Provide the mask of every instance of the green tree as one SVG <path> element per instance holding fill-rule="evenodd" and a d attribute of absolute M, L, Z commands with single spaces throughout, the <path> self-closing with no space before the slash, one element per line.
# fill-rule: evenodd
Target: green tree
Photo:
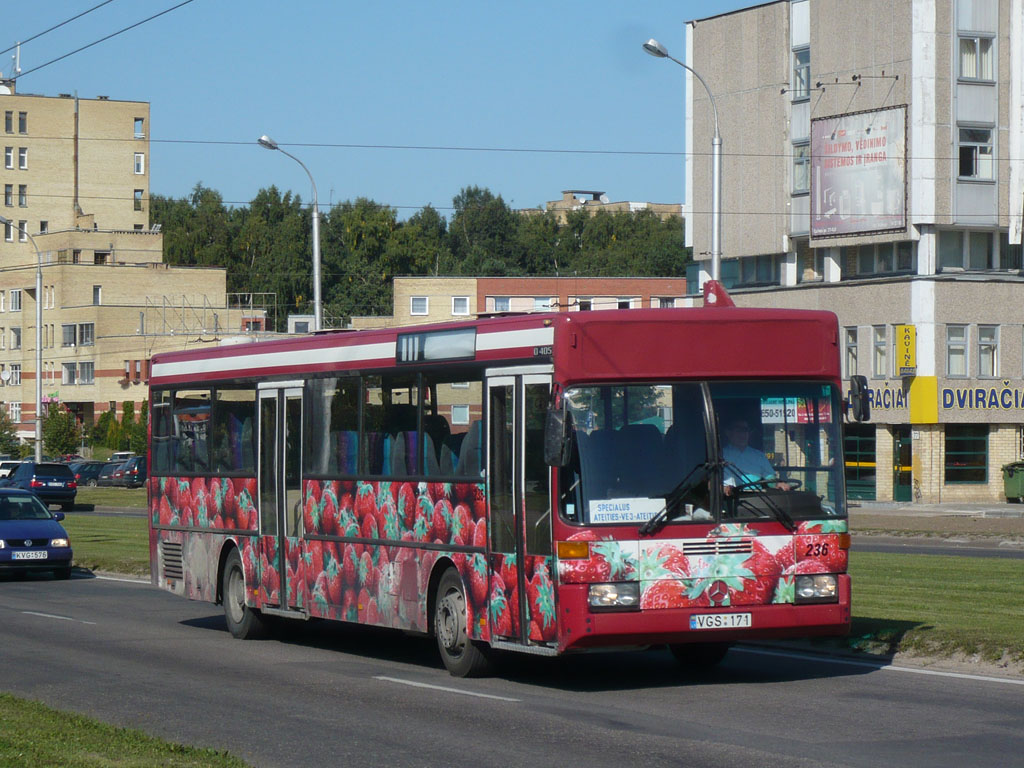
<path fill-rule="evenodd" d="M 516 235 L 519 215 L 514 213 L 500 196 L 495 197 L 488 189 L 474 186 L 462 189 L 453 200 L 454 213 L 449 230 L 449 244 L 460 274 L 493 275 L 523 274 L 523 270 Z"/>
<path fill-rule="evenodd" d="M 43 448 L 45 453 L 54 457 L 76 452 L 79 444 L 80 433 L 76 418 L 63 406 L 52 406 L 44 418 L 42 426 Z"/>
<path fill-rule="evenodd" d="M 9 416 L 6 408 L 0 408 L 0 453 L 12 456 L 17 455 L 19 450 L 19 441 L 14 424 Z"/>

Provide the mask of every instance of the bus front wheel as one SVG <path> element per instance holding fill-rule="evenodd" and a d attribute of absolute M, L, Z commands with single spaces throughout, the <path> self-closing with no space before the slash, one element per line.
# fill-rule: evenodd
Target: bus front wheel
<path fill-rule="evenodd" d="M 262 637 L 266 630 L 263 618 L 256 610 L 248 606 L 245 601 L 246 589 L 244 571 L 238 550 L 234 549 L 228 556 L 222 576 L 222 599 L 227 627 L 233 636 L 240 639 L 251 639 Z"/>
<path fill-rule="evenodd" d="M 434 632 L 444 665 L 453 676 L 462 677 L 473 677 L 486 673 L 490 667 L 490 663 L 483 650 L 469 638 L 467 630 L 467 620 L 466 597 L 461 578 L 455 568 L 449 568 L 442 576 L 438 585 L 434 608 Z"/>

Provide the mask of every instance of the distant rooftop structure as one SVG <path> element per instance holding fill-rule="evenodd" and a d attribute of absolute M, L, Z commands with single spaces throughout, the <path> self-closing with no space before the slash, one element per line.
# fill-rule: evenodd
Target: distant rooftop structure
<path fill-rule="evenodd" d="M 602 210 L 612 213 L 619 212 L 632 212 L 649 209 L 664 220 L 673 216 L 683 217 L 683 205 L 674 203 L 670 204 L 625 201 L 611 202 L 604 191 L 596 190 L 568 189 L 562 191 L 562 199 L 546 202 L 546 210 L 555 213 L 559 223 L 565 223 L 568 212 L 585 208 L 592 216 Z"/>

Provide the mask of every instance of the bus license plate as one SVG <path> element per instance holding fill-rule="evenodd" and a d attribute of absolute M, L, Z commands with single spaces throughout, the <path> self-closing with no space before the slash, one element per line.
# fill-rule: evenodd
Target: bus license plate
<path fill-rule="evenodd" d="M 17 560 L 30 560 L 47 559 L 47 551 L 43 550 L 31 550 L 29 551 L 22 551 L 13 553 L 12 559 Z"/>
<path fill-rule="evenodd" d="M 690 630 L 744 628 L 752 626 L 752 615 L 748 613 L 721 613 L 717 614 L 696 614 L 690 616 Z"/>

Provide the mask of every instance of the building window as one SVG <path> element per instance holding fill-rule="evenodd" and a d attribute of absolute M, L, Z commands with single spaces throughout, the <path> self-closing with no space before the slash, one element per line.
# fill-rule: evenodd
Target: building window
<path fill-rule="evenodd" d="M 945 482 L 950 484 L 967 483 L 987 483 L 988 440 L 989 430 L 988 425 L 967 424 L 963 425 L 947 424 L 945 428 L 945 449 L 944 476 Z"/>
<path fill-rule="evenodd" d="M 48 234 L 48 220 L 40 220 L 39 227 L 39 234 Z"/>
<path fill-rule="evenodd" d="M 983 378 L 996 378 L 999 374 L 999 326 L 985 325 L 978 325 L 978 377 Z"/>
<path fill-rule="evenodd" d="M 144 190 L 140 189 L 135 189 L 133 201 L 134 201 L 134 211 L 143 211 L 142 203 L 143 199 L 143 194 Z"/>
<path fill-rule="evenodd" d="M 592 311 L 593 302 L 592 298 L 581 298 L 577 300 L 577 307 L 578 311 Z"/>
<path fill-rule="evenodd" d="M 510 312 L 510 297 L 494 297 L 494 312 Z"/>
<path fill-rule="evenodd" d="M 8 405 L 8 413 L 11 421 L 15 423 L 21 423 L 21 402 L 10 402 Z M 12 384 L 13 382 L 13 375 L 12 377 Z"/>
<path fill-rule="evenodd" d="M 134 173 L 137 175 L 145 175 L 145 153 L 134 153 Z"/>
<path fill-rule="evenodd" d="M 960 79 L 994 81 L 993 39 L 988 37 L 968 36 L 959 36 L 959 45 Z"/>
<path fill-rule="evenodd" d="M 27 207 L 27 185 L 21 183 L 18 187 L 18 203 L 20 207 Z"/>
<path fill-rule="evenodd" d="M 792 194 L 800 194 L 809 193 L 810 185 L 810 147 L 809 142 L 799 142 L 793 144 Z"/>
<path fill-rule="evenodd" d="M 9 146 L 5 148 L 5 159 L 4 161 L 6 169 L 14 170 L 14 147 Z"/>
<path fill-rule="evenodd" d="M 951 377 L 967 377 L 967 325 L 946 325 L 946 376 Z"/>
<path fill-rule="evenodd" d="M 461 296 L 452 297 L 452 315 L 469 315 L 469 297 Z"/>
<path fill-rule="evenodd" d="M 802 47 L 793 51 L 793 101 L 804 100 L 809 99 L 810 85 L 810 52 L 809 47 Z"/>
<path fill-rule="evenodd" d="M 959 127 L 959 177 L 963 179 L 969 179 L 990 180 L 994 179 L 993 129 L 986 127 Z"/>
<path fill-rule="evenodd" d="M 21 375 L 22 371 L 22 365 L 19 363 L 12 363 L 10 366 L 10 371 L 11 375 L 9 384 L 14 385 L 21 385 L 22 377 Z"/>
<path fill-rule="evenodd" d="M 28 147 L 20 147 L 18 150 L 18 165 L 19 169 L 24 170 L 28 170 Z"/>
<path fill-rule="evenodd" d="M 18 134 L 27 134 L 27 112 L 21 111 L 18 114 Z"/>
<path fill-rule="evenodd" d="M 77 326 L 74 324 L 62 324 L 62 347 L 72 347 L 76 346 L 77 338 Z"/>
<path fill-rule="evenodd" d="M 410 314 L 416 316 L 428 315 L 428 305 L 429 307 L 428 297 L 420 296 L 412 296 L 410 303 Z"/>
<path fill-rule="evenodd" d="M 134 117 L 134 138 L 139 139 L 145 138 L 145 132 L 144 117 Z"/>
<path fill-rule="evenodd" d="M 81 362 L 79 365 L 79 374 L 78 378 L 80 384 L 94 384 L 94 362 Z"/>
<path fill-rule="evenodd" d="M 105 252 L 95 251 L 93 254 L 93 265 L 104 265 L 108 263 L 109 252 Z"/>
<path fill-rule="evenodd" d="M 845 328 L 845 375 L 849 377 L 857 374 L 858 370 L 858 329 L 855 327 Z"/>
<path fill-rule="evenodd" d="M 885 378 L 887 374 L 886 360 L 887 354 L 887 326 L 873 326 L 873 359 L 872 374 L 873 378 Z"/>
<path fill-rule="evenodd" d="M 466 404 L 455 404 L 451 406 L 451 423 L 454 425 L 468 425 L 470 422 L 470 406 Z"/>
<path fill-rule="evenodd" d="M 22 343 L 21 338 L 22 335 L 20 327 L 11 327 L 11 344 L 10 348 L 13 350 L 17 350 L 21 348 Z"/>
<path fill-rule="evenodd" d="M 739 283 L 746 285 L 779 283 L 781 270 L 779 255 L 762 255 L 739 259 Z"/>
<path fill-rule="evenodd" d="M 547 311 L 551 309 L 552 303 L 550 297 L 533 297 L 533 311 Z"/>
<path fill-rule="evenodd" d="M 4 223 L 5 233 L 5 240 L 8 242 L 13 242 L 14 238 L 14 226 L 11 221 L 7 221 Z"/>
<path fill-rule="evenodd" d="M 10 292 L 10 311 L 20 311 L 22 306 L 21 299 L 21 289 L 12 289 Z"/>
<path fill-rule="evenodd" d="M 1021 244 L 1009 244 L 1008 233 L 1001 233 L 999 253 L 1000 259 L 1000 268 L 1010 270 L 1020 270 L 1024 261 L 1024 246 Z"/>
<path fill-rule="evenodd" d="M 93 285 L 93 305 L 99 306 L 102 302 L 102 289 L 101 285 Z"/>
<path fill-rule="evenodd" d="M 13 184 L 5 184 L 4 191 L 4 199 L 5 205 L 9 207 L 13 205 Z"/>
<path fill-rule="evenodd" d="M 62 363 L 62 384 L 67 385 L 72 385 L 76 384 L 77 364 L 75 363 Z"/>
<path fill-rule="evenodd" d="M 27 242 L 27 220 L 19 220 L 17 228 L 18 230 L 18 238 L 19 242 Z"/>
<path fill-rule="evenodd" d="M 13 133 L 13 111 L 5 111 L 5 133 Z"/>
<path fill-rule="evenodd" d="M 671 297 L 660 297 L 656 299 L 658 308 L 671 308 L 675 307 L 675 299 Z"/>
<path fill-rule="evenodd" d="M 988 270 L 994 268 L 995 262 L 994 236 L 992 232 L 968 232 L 952 231 L 940 231 L 938 244 L 940 269 Z"/>

